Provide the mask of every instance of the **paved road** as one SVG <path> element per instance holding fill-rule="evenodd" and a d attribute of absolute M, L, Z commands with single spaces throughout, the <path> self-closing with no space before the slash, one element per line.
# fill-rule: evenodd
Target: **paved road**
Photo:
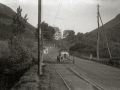
<path fill-rule="evenodd" d="M 83 79 L 80 77 L 79 77 L 66 67 L 62 64 L 56 64 L 56 67 L 63 77 L 71 89 L 72 90 L 98 90 L 100 89 L 96 89 L 96 87 L 91 84 L 87 82 Z"/>
<path fill-rule="evenodd" d="M 106 65 L 105 65 L 98 63 L 90 61 L 83 59 L 75 58 L 75 64 L 67 64 L 69 67 L 73 69 L 81 75 L 96 85 L 100 87 L 105 90 L 120 90 L 120 69 Z M 50 51 L 49 55 L 51 55 L 49 56 L 53 58 L 52 59 L 56 61 L 56 57 L 58 54 L 58 49 L 56 48 L 51 48 Z"/>

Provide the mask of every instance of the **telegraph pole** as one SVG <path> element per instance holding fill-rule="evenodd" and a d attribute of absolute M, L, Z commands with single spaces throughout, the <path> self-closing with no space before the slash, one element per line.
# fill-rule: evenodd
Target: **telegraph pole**
<path fill-rule="evenodd" d="M 98 3 L 97 8 L 97 21 L 98 25 L 97 36 L 97 60 L 99 60 L 99 7 L 100 7 Z"/>
<path fill-rule="evenodd" d="M 41 25 L 40 27 L 41 23 L 41 0 L 38 0 L 38 75 L 41 75 L 41 60 L 42 56 L 41 58 L 41 51 L 40 53 L 41 49 Z"/>
<path fill-rule="evenodd" d="M 108 41 L 105 30 L 103 24 L 102 19 L 100 13 L 99 14 L 100 18 L 104 32 L 105 37 L 106 41 L 107 47 L 109 53 L 110 59 L 112 57 L 111 54 L 111 52 L 109 46 Z"/>

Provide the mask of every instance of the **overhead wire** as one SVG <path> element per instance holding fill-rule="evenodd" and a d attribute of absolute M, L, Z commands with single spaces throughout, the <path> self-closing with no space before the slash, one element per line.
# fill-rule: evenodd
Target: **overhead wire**
<path fill-rule="evenodd" d="M 56 13 L 55 18 L 53 22 L 53 27 L 56 20 L 58 15 L 62 4 L 62 1 L 60 0 L 58 8 Z"/>

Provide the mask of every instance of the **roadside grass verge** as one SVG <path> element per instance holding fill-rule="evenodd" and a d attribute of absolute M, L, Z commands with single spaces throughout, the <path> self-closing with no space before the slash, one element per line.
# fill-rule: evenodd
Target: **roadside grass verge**
<path fill-rule="evenodd" d="M 37 69 L 38 71 L 37 65 L 34 65 L 34 66 L 29 69 L 31 70 L 29 70 L 23 74 L 23 75 L 20 79 L 18 83 L 11 89 L 14 90 L 38 90 L 39 76 L 38 78 Z"/>
<path fill-rule="evenodd" d="M 78 54 L 75 54 L 75 52 L 70 52 L 70 55 L 74 56 L 78 58 L 85 59 L 83 60 L 88 60 L 94 62 L 106 65 L 116 68 L 119 68 L 120 70 L 120 65 L 116 65 L 116 66 L 108 64 L 109 59 L 107 58 L 100 58 L 98 61 L 96 57 L 94 57 L 91 59 L 90 60 L 90 56 Z"/>
<path fill-rule="evenodd" d="M 92 57 L 92 59 L 90 59 L 90 56 L 85 55 L 77 53 L 77 54 L 74 52 L 70 52 L 71 55 L 82 59 L 92 61 L 103 64 L 108 65 L 108 63 L 107 63 L 109 59 L 107 58 L 100 58 L 98 61 L 96 57 Z"/>
<path fill-rule="evenodd" d="M 43 71 L 42 69 L 43 73 L 43 76 L 39 77 L 40 78 L 39 87 L 40 90 L 55 90 L 55 88 L 53 84 L 54 84 L 53 77 L 53 75 L 51 71 L 51 67 L 49 65 L 45 65 L 44 67 L 43 65 Z"/>

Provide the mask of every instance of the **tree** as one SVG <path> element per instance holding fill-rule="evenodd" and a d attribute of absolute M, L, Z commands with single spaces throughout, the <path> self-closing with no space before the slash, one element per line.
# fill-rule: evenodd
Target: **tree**
<path fill-rule="evenodd" d="M 11 36 L 10 39 L 9 45 L 12 50 L 12 44 L 14 43 L 15 44 L 16 43 L 21 43 L 19 41 L 21 37 L 21 34 L 25 32 L 26 30 L 26 23 L 28 19 L 27 17 L 27 13 L 24 17 L 24 19 L 21 14 L 22 10 L 20 7 L 20 5 L 17 9 L 17 13 L 14 15 L 13 16 L 13 21 L 11 25 L 12 31 L 14 36 Z M 16 44 L 18 45 L 20 44 Z M 16 39 L 16 40 L 15 41 L 15 39 Z"/>
<path fill-rule="evenodd" d="M 21 14 L 22 10 L 20 7 L 20 5 L 17 9 L 17 13 L 14 15 L 13 16 L 13 22 L 11 26 L 12 27 L 12 31 L 14 35 L 14 36 L 18 37 L 23 33 L 24 33 L 26 29 L 25 28 L 27 20 L 28 20 L 27 15 L 27 13 L 24 17 L 24 19 Z"/>
<path fill-rule="evenodd" d="M 69 47 L 73 46 L 75 42 L 75 36 L 76 38 L 74 30 L 64 30 L 63 35 L 64 39 L 63 39 L 60 41 L 64 44 L 62 44 L 63 46 L 61 47 L 66 47 L 64 48 L 69 49 Z"/>
<path fill-rule="evenodd" d="M 64 30 L 63 33 L 63 37 L 66 38 L 69 33 L 69 30 Z"/>
<path fill-rule="evenodd" d="M 54 37 L 55 32 L 54 27 L 51 26 L 44 22 L 42 22 L 41 25 L 41 29 L 43 37 L 43 39 L 45 39 L 49 41 L 52 41 Z M 36 28 L 35 36 L 37 39 L 38 33 L 38 29 Z"/>
<path fill-rule="evenodd" d="M 83 37 L 83 33 L 78 32 L 76 36 L 80 41 Z"/>
<path fill-rule="evenodd" d="M 75 43 L 74 42 L 75 36 L 75 32 L 73 30 L 69 30 L 67 37 L 67 41 L 71 44 Z"/>
<path fill-rule="evenodd" d="M 21 14 L 22 10 L 20 7 L 20 5 L 17 9 L 17 13 L 14 15 L 13 16 L 13 21 L 11 25 L 12 29 L 13 35 L 14 36 L 10 37 L 10 41 L 8 42 L 9 46 L 9 53 L 10 53 L 8 57 L 9 63 L 9 65 L 11 65 L 10 69 L 14 72 L 22 70 L 29 67 L 32 63 L 32 55 L 31 51 L 32 53 L 31 47 L 32 49 L 32 44 L 30 45 L 29 41 L 24 39 L 21 35 L 23 34 L 21 33 L 24 33 L 26 29 L 25 30 L 26 26 L 27 18 L 27 13 L 24 18 L 23 18 Z"/>
<path fill-rule="evenodd" d="M 54 39 L 59 40 L 62 38 L 62 34 L 60 29 L 58 27 L 54 27 L 55 30 Z"/>

